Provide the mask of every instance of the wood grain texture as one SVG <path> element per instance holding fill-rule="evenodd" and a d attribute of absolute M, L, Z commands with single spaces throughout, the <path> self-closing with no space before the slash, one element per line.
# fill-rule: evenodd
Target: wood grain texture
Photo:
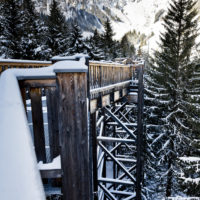
<path fill-rule="evenodd" d="M 143 113 L 144 99 L 144 95 L 143 76 L 143 67 L 140 67 L 138 70 L 138 79 L 139 83 L 138 88 L 138 106 L 137 104 L 138 109 L 137 128 L 137 134 L 136 145 L 137 155 L 136 172 L 136 200 L 141 200 L 142 198 L 142 191 L 141 186 L 143 179 L 143 140 Z"/>
<path fill-rule="evenodd" d="M 51 156 L 51 160 L 59 155 L 60 155 L 59 131 L 58 124 L 58 93 L 57 88 L 53 87 L 50 87 L 45 89 L 47 101 L 48 122 L 49 138 L 50 152 Z"/>
<path fill-rule="evenodd" d="M 87 95 L 87 73 L 58 73 L 57 76 L 59 92 L 59 128 L 61 139 L 61 163 L 64 175 L 62 181 L 63 179 L 63 188 L 62 188 L 64 200 L 90 200 L 90 195 L 89 172 L 89 163 L 88 138 L 88 126 Z"/>
<path fill-rule="evenodd" d="M 91 113 L 90 121 L 91 119 L 90 125 L 91 123 L 91 129 L 92 145 L 93 161 L 93 186 L 94 196 L 94 200 L 98 200 L 98 176 L 97 171 L 98 173 L 97 164 L 97 131 L 96 131 L 97 129 L 96 124 L 97 126 L 96 117 L 96 113 L 95 111 L 92 115 Z"/>
<path fill-rule="evenodd" d="M 45 143 L 44 133 L 43 116 L 42 110 L 41 93 L 41 89 L 37 88 L 31 88 L 30 90 L 30 94 L 32 110 L 33 132 L 34 130 L 34 142 L 36 154 L 37 156 L 37 160 L 40 161 L 46 162 Z"/>
<path fill-rule="evenodd" d="M 26 80 L 20 81 L 22 86 L 25 87 L 31 88 L 32 87 L 38 87 L 36 88 L 41 87 L 39 88 L 48 87 L 56 87 L 56 80 L 54 79 L 42 79 L 40 80 Z"/>

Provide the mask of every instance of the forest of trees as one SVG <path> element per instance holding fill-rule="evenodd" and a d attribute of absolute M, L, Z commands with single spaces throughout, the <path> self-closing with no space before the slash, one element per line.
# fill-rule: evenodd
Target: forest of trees
<path fill-rule="evenodd" d="M 113 40 L 114 33 L 109 19 L 107 19 L 104 25 L 105 32 L 100 34 L 96 29 L 90 38 L 83 38 L 80 28 L 75 20 L 66 21 L 65 17 L 60 10 L 57 0 L 53 0 L 50 9 L 50 15 L 46 16 L 36 12 L 34 3 L 30 0 L 25 0 L 21 1 L 15 0 L 8 0 L 6 1 L 0 1 L 0 57 L 2 58 L 47 60 L 52 57 L 58 55 L 72 55 L 78 53 L 87 53 L 91 59 L 98 60 L 112 60 L 117 57 L 127 57 L 134 54 L 135 49 L 133 45 L 129 48 L 127 48 L 127 41 L 125 37 L 121 42 Z"/>

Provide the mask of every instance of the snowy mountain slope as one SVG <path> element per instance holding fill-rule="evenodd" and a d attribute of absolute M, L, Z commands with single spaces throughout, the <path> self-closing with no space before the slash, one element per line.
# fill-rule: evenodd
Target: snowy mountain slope
<path fill-rule="evenodd" d="M 107 17 L 111 20 L 114 29 L 115 35 L 115 39 L 120 40 L 126 32 L 133 31 L 137 33 L 129 38 L 136 47 L 142 46 L 147 51 L 157 47 L 157 42 L 159 39 L 159 35 L 162 30 L 163 32 L 162 22 L 162 18 L 165 14 L 170 1 L 171 0 L 106 0 L 60 0 L 60 6 L 65 15 L 67 19 L 76 18 L 83 31 L 87 33 L 97 28 L 101 33 L 103 30 L 103 23 Z M 36 0 L 37 4 L 39 10 L 48 14 L 49 10 L 50 4 L 52 0 Z M 198 2 L 198 6 L 200 9 L 200 0 Z"/>

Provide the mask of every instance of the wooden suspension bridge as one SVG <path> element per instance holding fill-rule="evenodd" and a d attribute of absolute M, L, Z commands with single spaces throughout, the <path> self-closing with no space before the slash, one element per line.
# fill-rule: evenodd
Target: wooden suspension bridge
<path fill-rule="evenodd" d="M 143 179 L 143 111 L 143 77 L 144 63 L 129 66 L 113 63 L 90 62 L 87 58 L 85 60 L 77 56 L 64 61 L 42 62 L 36 61 L 4 60 L 0 60 L 0 73 L 10 68 L 39 68 L 23 74 L 23 70 L 14 70 L 20 90 L 20 94 L 23 100 L 24 109 L 27 114 L 27 100 L 30 98 L 32 118 L 34 147 L 37 161 L 45 164 L 53 162 L 56 157 L 60 157 L 61 165 L 53 168 L 41 168 L 40 173 L 43 185 L 51 188 L 61 186 L 62 199 L 67 200 L 120 200 L 118 199 L 128 200 L 133 199 L 140 200 L 142 195 L 141 186 Z M 48 132 L 50 156 L 47 160 L 47 151 L 45 137 L 42 97 L 45 96 L 47 105 Z M 46 70 L 41 71 L 42 67 L 46 67 Z M 5 77 L 7 73 L 3 73 Z"/>

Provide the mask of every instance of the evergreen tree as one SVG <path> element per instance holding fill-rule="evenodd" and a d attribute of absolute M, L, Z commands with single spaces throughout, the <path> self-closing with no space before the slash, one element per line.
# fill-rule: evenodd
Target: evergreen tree
<path fill-rule="evenodd" d="M 80 27 L 78 26 L 77 22 L 72 22 L 70 32 L 71 32 L 70 36 L 69 43 L 68 55 L 73 55 L 79 53 L 87 53 L 89 51 L 89 47 L 87 47 L 87 46 L 84 42 Z"/>
<path fill-rule="evenodd" d="M 46 36 L 47 32 L 47 28 L 38 15 L 35 10 L 35 6 L 32 0 L 24 0 L 22 6 L 23 4 L 23 19 L 22 17 L 23 25 L 23 33 L 21 37 L 22 58 L 27 59 L 47 59 L 49 56 L 49 49 L 47 45 L 47 38 Z"/>
<path fill-rule="evenodd" d="M 199 197 L 200 195 L 200 157 L 180 157 L 178 160 L 178 166 L 179 166 L 181 170 L 179 172 L 178 176 L 178 180 L 180 185 L 180 189 L 187 195 L 190 197 L 194 196 Z"/>
<path fill-rule="evenodd" d="M 146 86 L 146 95 L 147 125 L 148 142 L 151 147 L 158 158 L 157 163 L 157 181 L 159 184 L 156 192 L 165 193 L 167 197 L 172 195 L 179 190 L 178 189 L 176 177 L 177 177 L 177 159 L 179 157 L 191 154 L 191 146 L 195 130 L 193 129 L 194 125 L 199 123 L 199 118 L 197 114 L 198 110 L 195 113 L 191 112 L 197 104 L 193 103 L 191 96 L 194 91 L 197 91 L 197 85 L 192 85 L 191 81 L 196 69 L 196 64 L 192 58 L 192 49 L 195 44 L 197 24 L 196 14 L 198 14 L 194 8 L 195 2 L 192 0 L 173 0 L 167 13 L 164 19 L 164 26 L 166 30 L 161 36 L 160 51 L 156 51 L 154 59 L 150 63 L 149 70 L 147 71 Z M 149 176 L 154 177 L 150 173 Z"/>
<path fill-rule="evenodd" d="M 6 56 L 7 49 L 6 48 L 6 44 L 8 41 L 6 40 L 5 29 L 5 24 L 6 20 L 4 14 L 4 2 L 2 1 L 0 1 L 0 57 L 5 58 Z"/>
<path fill-rule="evenodd" d="M 121 42 L 122 56 L 125 57 L 131 57 L 135 54 L 135 50 L 134 45 L 130 44 L 130 42 L 129 42 L 127 34 L 125 34 L 122 38 Z"/>
<path fill-rule="evenodd" d="M 94 32 L 94 34 L 90 39 L 88 42 L 89 50 L 88 55 L 89 53 L 90 58 L 96 60 L 100 60 L 104 59 L 103 55 L 102 44 L 102 40 L 100 35 L 96 29 Z"/>
<path fill-rule="evenodd" d="M 22 57 L 21 56 L 20 39 L 23 31 L 22 18 L 21 3 L 17 0 L 8 0 L 6 1 L 2 1 L 1 4 L 1 13 L 2 17 L 0 18 L 1 22 L 0 23 L 2 27 L 0 27 L 4 30 L 0 33 L 1 42 L 0 40 L 1 48 L 1 55 L 6 58 L 14 58 L 18 59 Z"/>
<path fill-rule="evenodd" d="M 110 60 L 114 58 L 115 56 L 114 54 L 116 49 L 115 48 L 115 44 L 113 40 L 114 33 L 112 28 L 110 20 L 109 21 L 108 17 L 104 25 L 105 32 L 102 36 L 103 46 L 104 56 L 106 60 Z"/>
<path fill-rule="evenodd" d="M 57 0 L 53 0 L 50 10 L 50 15 L 48 19 L 49 38 L 49 40 L 48 45 L 52 52 L 52 56 L 58 55 L 63 53 L 66 52 L 68 45 L 68 31 L 67 24 L 65 18 L 61 12 L 56 1 Z"/>

